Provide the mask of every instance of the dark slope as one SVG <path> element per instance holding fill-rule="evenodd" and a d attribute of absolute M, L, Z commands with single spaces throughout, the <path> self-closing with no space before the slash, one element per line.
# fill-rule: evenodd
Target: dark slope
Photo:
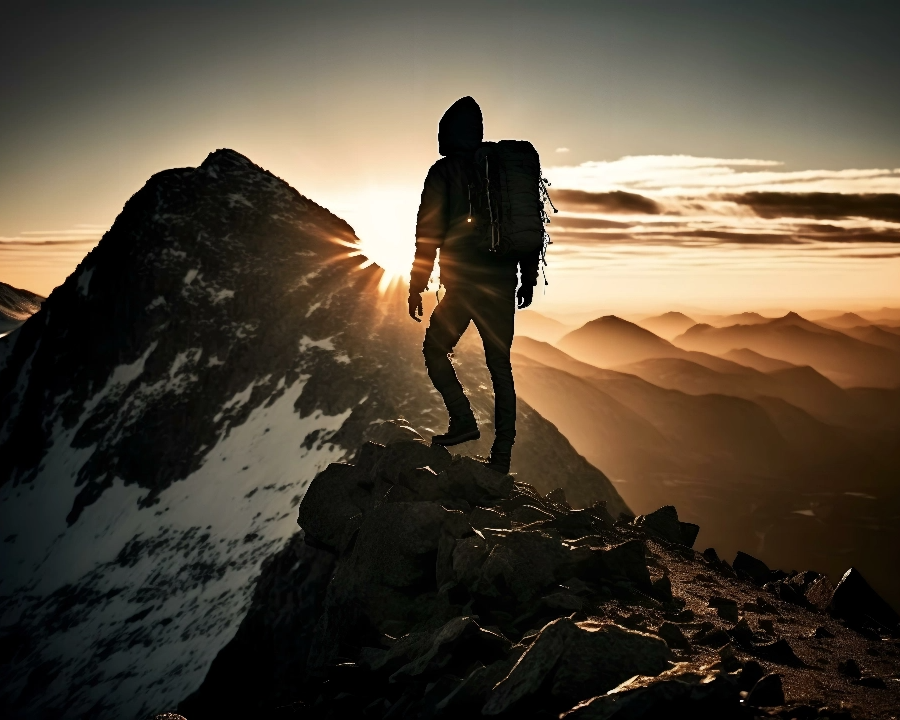
<path fill-rule="evenodd" d="M 17 619 L 2 629 L 0 643 L 11 648 L 12 660 L 0 667 L 0 715 L 30 717 L 42 714 L 107 718 L 140 717 L 194 689 L 243 616 L 261 561 L 281 548 L 296 528 L 292 515 L 311 478 L 328 463 L 349 457 L 377 421 L 403 415 L 418 428 L 442 429 L 447 419 L 424 371 L 421 350 L 423 328 L 408 320 L 403 293 L 378 294 L 379 268 L 362 269 L 348 250 L 357 242 L 351 227 L 234 151 L 212 153 L 201 166 L 156 174 L 127 204 L 113 226 L 73 274 L 18 331 L 0 341 L 0 453 L 0 614 Z M 603 474 L 580 457 L 557 429 L 522 402 L 515 468 L 524 480 L 562 485 L 585 503 L 605 498 L 616 511 L 626 508 Z M 491 440 L 489 379 L 476 354 L 462 351 L 458 359 L 486 437 L 466 451 L 485 452 Z"/>

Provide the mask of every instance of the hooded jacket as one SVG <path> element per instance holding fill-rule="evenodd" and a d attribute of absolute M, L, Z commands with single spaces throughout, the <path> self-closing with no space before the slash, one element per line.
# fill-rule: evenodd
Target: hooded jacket
<path fill-rule="evenodd" d="M 464 97 L 457 101 L 446 111 L 439 124 L 438 141 L 441 158 L 430 168 L 425 181 L 416 224 L 416 249 L 410 282 L 410 291 L 420 293 L 426 288 L 440 247 L 440 281 L 447 287 L 471 283 L 510 284 L 514 287 L 520 264 L 523 284 L 537 285 L 540 252 L 522 260 L 495 257 L 476 248 L 468 218 L 470 210 L 467 171 L 473 163 L 475 152 L 483 142 L 483 123 L 481 109 L 472 97 Z"/>

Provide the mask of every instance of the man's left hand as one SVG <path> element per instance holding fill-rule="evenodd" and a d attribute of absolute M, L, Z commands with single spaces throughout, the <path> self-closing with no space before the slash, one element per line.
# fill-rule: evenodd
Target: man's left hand
<path fill-rule="evenodd" d="M 411 290 L 408 297 L 409 314 L 412 319 L 420 323 L 423 311 L 422 295 Z"/>
<path fill-rule="evenodd" d="M 529 307 L 533 300 L 534 286 L 530 285 L 526 285 L 522 284 L 517 291 L 517 305 L 518 309 L 523 309 Z"/>

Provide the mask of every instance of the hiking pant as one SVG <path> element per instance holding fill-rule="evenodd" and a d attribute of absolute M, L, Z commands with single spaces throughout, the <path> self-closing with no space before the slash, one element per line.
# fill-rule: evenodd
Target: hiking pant
<path fill-rule="evenodd" d="M 423 352 L 429 377 L 443 399 L 451 415 L 458 416 L 471 412 L 468 400 L 448 357 L 471 322 L 475 323 L 483 342 L 486 362 L 492 381 L 495 399 L 495 435 L 494 448 L 501 451 L 510 451 L 515 439 L 516 399 L 510 357 L 514 328 L 516 282 L 515 278 L 480 285 L 466 284 L 448 286 L 444 297 L 433 311 L 424 341 Z"/>

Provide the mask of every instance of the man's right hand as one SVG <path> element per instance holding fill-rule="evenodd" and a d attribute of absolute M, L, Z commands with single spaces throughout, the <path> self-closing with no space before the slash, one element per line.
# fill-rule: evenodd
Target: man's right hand
<path fill-rule="evenodd" d="M 421 318 L 423 315 L 423 311 L 422 294 L 411 290 L 408 297 L 409 313 L 410 317 L 417 322 L 421 322 Z"/>

